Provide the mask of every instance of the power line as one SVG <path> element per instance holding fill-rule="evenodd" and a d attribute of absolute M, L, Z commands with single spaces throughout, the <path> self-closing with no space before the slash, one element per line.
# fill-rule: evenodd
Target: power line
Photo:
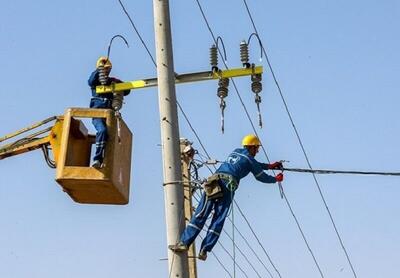
<path fill-rule="evenodd" d="M 216 252 L 212 251 L 211 252 L 215 258 L 216 258 L 218 262 L 222 267 L 225 271 L 226 272 L 227 272 L 230 277 L 233 278 L 232 274 L 229 271 L 224 265 L 215 253 Z M 204 239 L 200 234 L 199 236 L 202 240 Z"/>
<path fill-rule="evenodd" d="M 270 271 L 258 255 L 252 247 L 249 242 L 244 236 L 237 228 L 235 225 L 235 228 L 236 230 L 245 242 L 246 244 L 255 256 L 259 262 L 263 265 L 264 269 L 268 272 L 271 277 L 271 278 L 273 277 L 271 272 Z M 229 218 L 227 219 L 232 222 Z"/>
<path fill-rule="evenodd" d="M 157 67 L 157 65 L 154 58 L 149 49 L 147 45 L 143 39 L 141 35 L 128 12 L 125 7 L 121 0 L 118 0 L 118 1 L 129 20 L 136 33 L 147 52 L 155 67 Z M 177 100 L 176 102 L 177 104 L 179 109 L 184 117 L 190 128 L 199 142 L 204 152 L 210 157 L 208 153 L 198 135 L 196 131 L 190 122 L 186 114 L 181 106 Z"/>
<path fill-rule="evenodd" d="M 245 221 L 249 227 L 253 235 L 256 239 L 262 249 L 264 253 L 267 257 L 270 263 L 273 267 L 276 272 L 279 276 L 280 277 L 282 277 L 279 271 L 276 267 L 272 260 L 268 254 L 266 250 L 262 244 L 260 240 L 256 234 L 254 230 L 250 224 L 250 223 L 245 216 L 243 212 L 238 205 L 236 201 L 235 200 L 235 205 L 236 205 L 240 213 L 243 217 Z"/>
<path fill-rule="evenodd" d="M 210 160 L 211 158 L 205 147 L 200 138 L 198 134 L 192 125 L 189 119 L 186 114 L 183 110 L 181 106 L 177 100 L 178 109 L 179 108 L 181 112 L 189 126 L 199 143 L 202 149 Z"/>
<path fill-rule="evenodd" d="M 267 53 L 263 45 L 262 50 L 266 58 L 268 65 L 277 88 L 280 95 L 293 128 L 305 158 L 309 167 L 312 171 L 312 167 L 304 146 L 297 129 L 295 125 L 282 91 L 274 72 Z M 348 262 L 350 266 L 354 276 L 354 277 L 358 278 L 354 268 L 347 251 L 345 247 L 334 220 L 326 201 L 321 188 L 317 179 L 314 172 L 312 173 L 314 181 L 318 188 L 319 193 L 327 211 L 341 246 L 344 252 Z M 249 8 L 246 0 L 242 0 L 246 8 L 249 17 L 252 23 L 255 32 L 258 36 L 258 31 L 255 24 L 254 20 Z"/>
<path fill-rule="evenodd" d="M 156 66 L 156 62 L 154 58 L 146 44 L 143 39 L 135 25 L 131 17 L 127 11 L 124 5 L 121 0 L 118 0 L 118 1 L 122 8 L 124 12 L 128 18 L 131 24 L 140 40 L 142 44 L 145 48 L 154 65 Z"/>
<path fill-rule="evenodd" d="M 265 248 L 260 241 L 254 231 L 250 223 L 241 209 L 236 201 L 234 201 L 241 215 L 244 219 L 248 225 L 253 234 L 257 240 L 262 249 L 263 249 L 264 253 L 267 257 L 270 263 L 273 267 L 276 272 L 278 273 L 279 277 L 282 277 L 272 260 Z M 272 275 L 270 271 L 251 246 L 248 241 L 234 224 L 232 220 L 231 220 L 229 216 L 228 219 L 234 226 L 236 230 L 243 239 L 247 245 L 256 257 L 261 264 L 262 264 L 272 278 Z M 213 173 L 206 163 L 204 163 L 203 158 L 202 160 L 204 165 L 205 164 L 206 165 L 210 172 Z M 207 154 L 208 156 L 208 160 L 212 158 Z M 201 158 L 202 154 L 198 153 Z M 215 165 L 212 166 L 214 167 L 216 171 L 216 169 Z"/>
<path fill-rule="evenodd" d="M 290 203 L 287 198 L 283 191 L 283 189 L 280 184 L 280 186 L 282 197 L 284 197 L 287 204 L 290 210 L 292 215 L 294 218 L 305 242 L 310 253 L 313 258 L 316 265 L 322 277 L 324 277 L 320 267 L 317 261 L 315 256 L 312 251 L 303 231 L 295 214 L 291 207 Z M 237 95 L 240 101 L 245 112 L 254 132 L 257 136 L 259 138 L 258 134 L 253 123 L 246 107 L 241 97 L 237 87 L 233 79 L 232 81 L 233 85 L 235 89 Z M 197 3 L 204 20 L 213 38 L 215 44 L 217 44 L 216 41 L 215 36 L 206 17 L 199 0 L 195 0 Z M 261 146 L 266 157 L 268 161 L 269 162 L 270 162 L 269 158 L 263 145 Z M 228 68 L 228 67 L 225 61 L 223 61 L 226 68 Z M 221 54 L 220 50 L 218 49 L 219 53 Z"/>
<path fill-rule="evenodd" d="M 118 0 L 118 1 L 129 20 L 137 35 L 145 48 L 155 67 L 157 68 L 157 65 L 154 58 L 146 44 L 142 38 L 132 19 L 121 1 L 122 0 Z M 186 114 L 181 106 L 177 100 L 176 102 L 177 104 L 184 117 L 192 131 L 195 135 L 200 144 L 205 152 L 209 156 L 195 129 L 194 128 L 186 115 Z M 215 254 L 214 252 L 211 252 L 217 260 L 221 267 L 227 272 L 230 277 L 233 277 Z M 169 278 L 170 277 L 172 273 L 172 265 L 170 270 L 169 274 Z M 174 253 L 171 265 L 174 263 L 174 259 L 175 255 Z M 243 271 L 240 267 L 239 267 L 246 277 L 249 277 Z M 220 244 L 227 253 L 227 250 Z"/>
<path fill-rule="evenodd" d="M 366 171 L 357 171 L 341 170 L 337 170 L 317 169 L 312 169 L 292 168 L 283 168 L 284 171 L 297 172 L 303 173 L 322 174 L 345 174 L 366 175 L 374 175 L 395 176 L 400 176 L 400 172 L 386 172 Z"/>
<path fill-rule="evenodd" d="M 140 40 L 145 48 L 153 63 L 156 67 L 156 63 L 149 49 L 146 44 L 142 38 L 135 25 L 129 14 L 123 4 L 120 0 L 118 0 L 123 10 L 127 16 L 131 24 Z M 202 147 L 204 152 L 210 157 L 209 155 L 196 132 L 179 103 L 178 101 L 177 104 L 185 119 L 189 125 L 192 131 L 195 135 L 197 139 Z M 242 103 L 243 107 L 245 110 L 248 117 L 253 128 L 254 131 L 255 129 L 254 125 L 252 122 L 250 118 L 250 116 L 241 98 L 237 88 L 236 85 L 232 79 L 233 83 L 239 98 Z M 211 29 L 207 21 L 207 19 L 206 21 L 207 25 L 215 41 L 215 38 Z M 204 13 L 202 10 L 200 3 L 197 1 L 199 5 L 199 7 L 202 12 L 204 18 L 206 19 Z M 226 270 L 226 268 L 220 263 L 222 267 Z M 228 273 L 231 277 L 232 277 L 230 273 Z M 222 248 L 226 250 L 224 247 Z M 226 64 L 225 65 L 227 68 Z"/>
<path fill-rule="evenodd" d="M 228 232 L 224 229 L 223 230 L 224 234 L 232 241 L 236 248 L 237 249 L 238 249 L 240 253 L 250 266 L 259 278 L 261 276 L 254 266 L 247 257 L 244 253 L 235 242 L 234 238 L 230 236 Z M 193 197 L 197 200 L 195 201 L 199 202 L 199 199 L 194 196 Z M 205 225 L 206 228 L 208 228 L 208 225 Z M 231 257 L 234 258 L 234 256 Z M 233 222 L 232 223 L 234 226 Z"/>
<path fill-rule="evenodd" d="M 250 223 L 241 209 L 236 201 L 234 201 L 241 215 L 244 219 L 263 250 L 265 255 L 266 255 L 270 263 L 273 267 L 276 272 L 278 273 L 279 277 L 282 277 L 280 273 L 276 267 L 268 253 L 255 233 Z M 229 216 L 228 219 L 233 225 L 235 229 L 239 234 L 253 253 L 258 260 L 263 266 L 272 278 L 272 275 L 270 271 L 255 251 L 249 243 L 248 241 L 243 235 L 237 227 L 230 218 Z M 207 167 L 211 173 L 213 173 L 206 163 L 205 164 L 202 158 L 202 154 L 198 152 L 198 154 L 201 158 L 203 162 Z M 212 159 L 211 158 L 207 153 L 208 159 Z M 212 166 L 216 169 L 215 165 Z M 224 231 L 226 234 L 225 230 Z"/>

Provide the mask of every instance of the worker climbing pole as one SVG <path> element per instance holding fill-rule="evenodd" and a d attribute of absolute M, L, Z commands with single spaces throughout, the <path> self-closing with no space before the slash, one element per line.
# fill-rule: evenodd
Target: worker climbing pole
<path fill-rule="evenodd" d="M 258 181 L 265 183 L 275 183 L 283 181 L 283 174 L 279 173 L 274 177 L 265 173 L 264 170 L 279 170 L 283 167 L 281 162 L 276 162 L 271 164 L 261 163 L 254 158 L 258 152 L 261 143 L 257 136 L 251 134 L 244 137 L 242 141 L 242 148 L 236 148 L 220 166 L 213 175 L 209 177 L 203 185 L 204 189 L 203 195 L 194 215 L 181 235 L 180 240 L 175 244 L 168 247 L 175 252 L 185 252 L 194 241 L 204 226 L 207 219 L 211 212 L 214 211 L 214 215 L 209 226 L 207 234 L 202 243 L 198 258 L 201 260 L 207 260 L 207 253 L 211 252 L 218 240 L 235 194 L 235 192 L 239 186 L 239 181 L 251 172 Z"/>

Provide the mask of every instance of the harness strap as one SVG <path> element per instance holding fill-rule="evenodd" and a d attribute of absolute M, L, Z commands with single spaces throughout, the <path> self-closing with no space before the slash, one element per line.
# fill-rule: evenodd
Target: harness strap
<path fill-rule="evenodd" d="M 231 175 L 223 173 L 216 173 L 215 176 L 216 174 L 219 178 L 220 179 L 226 182 L 226 186 L 228 190 L 233 192 L 237 189 L 239 184 L 238 183 L 236 179 Z"/>

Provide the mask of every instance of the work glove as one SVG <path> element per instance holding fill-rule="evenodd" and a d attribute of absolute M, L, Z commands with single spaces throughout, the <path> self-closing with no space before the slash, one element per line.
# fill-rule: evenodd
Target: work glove
<path fill-rule="evenodd" d="M 282 162 L 278 161 L 279 162 L 275 162 L 268 165 L 268 169 L 277 170 L 281 170 L 283 169 L 283 165 Z"/>
<path fill-rule="evenodd" d="M 280 173 L 275 176 L 276 180 L 276 182 L 282 182 L 284 177 L 283 174 L 284 173 Z"/>

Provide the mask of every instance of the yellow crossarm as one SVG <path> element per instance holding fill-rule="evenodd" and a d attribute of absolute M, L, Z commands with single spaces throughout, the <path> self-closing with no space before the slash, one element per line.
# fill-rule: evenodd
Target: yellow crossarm
<path fill-rule="evenodd" d="M 193 82 L 212 80 L 223 78 L 231 78 L 236 77 L 249 76 L 253 74 L 263 74 L 263 66 L 256 66 L 249 68 L 238 68 L 226 70 L 212 71 L 208 71 L 176 75 L 175 79 L 175 83 L 178 84 Z M 157 78 L 149 78 L 151 79 L 146 79 L 113 84 L 109 86 L 97 86 L 96 91 L 98 94 L 116 92 L 121 92 L 127 90 L 141 89 L 143 88 L 154 87 L 158 85 Z"/>

